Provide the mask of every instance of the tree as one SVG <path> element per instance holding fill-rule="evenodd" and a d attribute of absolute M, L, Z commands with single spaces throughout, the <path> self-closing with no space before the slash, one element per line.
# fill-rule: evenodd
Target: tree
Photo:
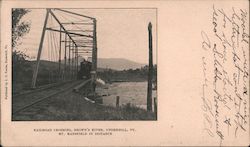
<path fill-rule="evenodd" d="M 29 62 L 25 59 L 29 58 L 24 52 L 20 51 L 17 50 L 17 46 L 20 44 L 18 42 L 20 38 L 21 38 L 30 31 L 30 27 L 31 23 L 26 21 L 22 21 L 23 16 L 24 16 L 31 11 L 27 9 L 23 9 L 15 8 L 17 9 L 12 9 L 12 66 L 13 72 L 12 74 L 14 83 L 19 82 L 23 82 L 21 81 L 25 80 L 25 76 L 29 76 L 30 73 L 27 62 Z"/>
<path fill-rule="evenodd" d="M 14 8 L 13 10 L 12 8 L 12 48 L 15 49 L 18 44 L 18 40 L 30 31 L 30 24 L 32 23 L 25 21 L 21 21 L 21 20 L 25 14 L 26 14 L 31 11 L 27 9 L 18 8 Z"/>

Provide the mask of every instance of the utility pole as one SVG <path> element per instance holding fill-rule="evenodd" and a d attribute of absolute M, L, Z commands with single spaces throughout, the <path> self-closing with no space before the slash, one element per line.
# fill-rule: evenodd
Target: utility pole
<path fill-rule="evenodd" d="M 34 69 L 33 74 L 31 86 L 31 88 L 35 88 L 36 86 L 37 76 L 39 67 L 41 54 L 43 46 L 44 38 L 46 30 L 47 23 L 48 19 L 49 13 L 48 9 L 46 9 L 46 15 L 43 27 L 41 38 L 38 51 L 37 60 L 36 65 Z"/>
<path fill-rule="evenodd" d="M 148 69 L 149 67 L 148 72 L 148 82 L 147 97 L 147 111 L 152 111 L 152 80 L 153 70 L 152 49 L 152 26 L 151 21 L 148 25 L 148 29 L 149 41 L 149 65 Z"/>

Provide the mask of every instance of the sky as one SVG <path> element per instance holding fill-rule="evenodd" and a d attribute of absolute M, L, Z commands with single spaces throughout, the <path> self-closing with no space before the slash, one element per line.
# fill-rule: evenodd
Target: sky
<path fill-rule="evenodd" d="M 156 45 L 156 33 L 156 9 L 66 9 L 69 11 L 89 16 L 96 18 L 97 22 L 97 36 L 98 58 L 123 58 L 131 60 L 140 63 L 148 63 L 148 23 L 151 22 L 153 26 L 153 60 L 156 64 Z M 38 48 L 41 36 L 42 29 L 45 18 L 46 10 L 44 9 L 30 9 L 31 11 L 23 17 L 22 21 L 27 21 L 31 23 L 30 31 L 24 38 L 20 40 L 21 44 L 18 46 L 18 50 L 26 51 L 24 52 L 35 59 L 37 55 Z M 71 16 L 57 10 L 53 12 L 63 21 L 76 21 L 76 17 Z M 41 59 L 49 60 L 48 47 L 48 38 L 45 37 Z M 59 25 L 52 19 L 54 25 Z M 67 20 L 65 19 L 63 20 L 66 16 Z M 47 30 L 46 35 L 48 36 Z"/>

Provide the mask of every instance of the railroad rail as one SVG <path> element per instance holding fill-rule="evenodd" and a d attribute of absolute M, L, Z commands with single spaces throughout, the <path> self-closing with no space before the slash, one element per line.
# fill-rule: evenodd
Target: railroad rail
<path fill-rule="evenodd" d="M 19 97 L 25 95 L 34 93 L 45 90 L 50 88 L 54 88 L 53 87 L 61 85 L 66 83 L 73 82 L 71 81 L 62 81 L 64 82 L 54 83 L 50 84 L 41 86 L 34 89 L 24 91 L 24 92 L 15 93 L 14 92 L 13 97 Z"/>
<path fill-rule="evenodd" d="M 56 84 L 56 86 L 50 86 L 50 88 L 46 87 L 47 88 L 40 89 L 34 92 L 29 92 L 22 94 L 14 96 L 13 98 L 12 105 L 13 103 L 12 111 L 13 117 L 19 113 L 39 103 L 54 97 L 57 95 L 63 94 L 65 92 L 70 91 L 76 87 L 80 87 L 78 86 L 83 84 L 81 83 L 86 83 L 86 80 L 78 80 L 80 81 L 65 82 L 65 83 L 60 85 Z"/>

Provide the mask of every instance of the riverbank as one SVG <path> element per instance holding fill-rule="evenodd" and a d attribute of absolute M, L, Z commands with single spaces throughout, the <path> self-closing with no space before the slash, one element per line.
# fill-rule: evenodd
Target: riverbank
<path fill-rule="evenodd" d="M 96 90 L 97 94 L 102 96 L 103 104 L 105 105 L 116 106 L 116 97 L 119 97 L 119 105 L 125 105 L 129 103 L 132 105 L 145 109 L 146 109 L 147 103 L 147 82 L 116 82 L 111 84 L 107 84 L 103 87 L 101 86 L 97 86 Z M 158 91 L 154 90 L 152 92 L 152 98 L 158 97 L 157 96 L 157 92 Z M 154 105 L 152 102 L 152 106 Z"/>

